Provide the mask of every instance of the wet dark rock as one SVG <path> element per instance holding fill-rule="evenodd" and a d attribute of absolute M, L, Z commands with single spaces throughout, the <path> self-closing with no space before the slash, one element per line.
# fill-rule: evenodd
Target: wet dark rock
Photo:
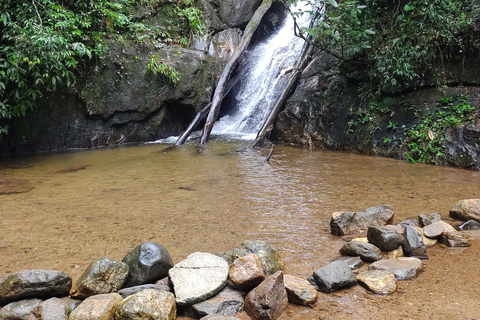
<path fill-rule="evenodd" d="M 70 296 L 73 298 L 84 299 L 90 296 L 99 294 L 115 292 L 122 288 L 128 276 L 129 268 L 127 264 L 119 261 L 108 258 L 103 258 L 91 263 L 76 282 L 70 291 Z"/>
<path fill-rule="evenodd" d="M 129 275 L 123 287 L 131 287 L 145 284 L 152 283 L 167 276 L 168 274 L 168 270 L 173 267 L 173 261 L 169 253 L 162 245 L 151 242 L 145 242 L 134 249 L 123 258 L 122 262 L 126 263 L 129 267 Z"/>
<path fill-rule="evenodd" d="M 154 289 L 148 289 L 130 296 L 120 302 L 115 312 L 115 320 L 131 320 L 152 319 L 171 320 L 175 319 L 177 310 L 176 307 L 175 298 L 173 294 L 169 292 L 153 290 Z"/>
<path fill-rule="evenodd" d="M 233 315 L 243 310 L 244 302 L 243 295 L 238 291 L 231 287 L 227 285 L 215 296 L 206 300 L 192 305 L 187 307 L 186 306 L 185 315 L 195 318 L 200 318 L 207 315 L 211 315 L 216 314 L 220 315 L 229 316 Z"/>
<path fill-rule="evenodd" d="M 452 231 L 450 232 L 444 232 L 441 237 L 440 236 L 439 242 L 450 247 L 466 247 L 471 245 L 468 236 L 461 232 L 457 231 Z"/>
<path fill-rule="evenodd" d="M 441 237 L 442 233 L 447 232 L 456 231 L 451 225 L 443 221 L 437 221 L 437 222 L 430 224 L 423 228 L 424 235 L 429 238 L 436 238 Z"/>
<path fill-rule="evenodd" d="M 308 280 L 301 278 L 289 275 L 284 275 L 284 279 L 285 287 L 287 291 L 288 299 L 291 303 L 302 305 L 310 305 L 316 302 L 318 293 L 316 289 L 312 286 Z"/>
<path fill-rule="evenodd" d="M 10 302 L 31 298 L 40 298 L 44 299 L 52 297 L 58 297 L 67 296 L 72 284 L 72 280 L 70 275 L 59 271 L 43 270 L 26 270 L 7 275 L 0 279 L 0 307 Z"/>
<path fill-rule="evenodd" d="M 358 257 L 346 256 L 341 256 L 334 258 L 333 261 L 343 261 L 347 263 L 351 269 L 357 269 L 363 266 L 364 265 L 364 261 Z"/>
<path fill-rule="evenodd" d="M 449 214 L 452 218 L 464 221 L 473 220 L 480 222 L 480 199 L 464 199 L 466 200 L 461 200 L 454 204 L 450 209 Z"/>
<path fill-rule="evenodd" d="M 403 251 L 406 256 L 411 257 L 415 257 L 421 259 L 428 259 L 428 256 L 425 245 L 421 236 L 414 228 L 410 226 L 406 226 L 403 234 L 404 240 L 402 244 Z"/>
<path fill-rule="evenodd" d="M 68 319 L 71 312 L 71 310 L 69 306 L 66 302 L 59 298 L 54 297 L 44 301 L 36 306 L 29 315 L 27 319 L 30 320 L 64 320 Z"/>
<path fill-rule="evenodd" d="M 332 214 L 332 217 L 330 222 L 331 232 L 334 235 L 340 236 L 358 233 L 367 230 L 371 226 L 382 226 L 392 222 L 394 212 L 392 207 L 388 205 L 382 205 L 384 206 L 373 207 L 369 208 L 362 212 L 336 212 Z"/>
<path fill-rule="evenodd" d="M 436 222 L 442 220 L 441 215 L 440 213 L 436 212 L 432 213 L 426 214 L 420 214 L 418 218 L 419 220 L 420 226 L 424 227 L 431 224 Z"/>
<path fill-rule="evenodd" d="M 394 274 L 388 271 L 382 270 L 371 270 L 373 271 L 364 272 L 357 275 L 356 277 L 359 283 L 364 285 L 369 290 L 376 294 L 380 294 L 385 295 L 391 294 L 396 291 L 397 287 L 396 278 Z"/>
<path fill-rule="evenodd" d="M 351 241 L 344 244 L 340 250 L 341 255 L 356 256 L 360 257 L 363 261 L 370 262 L 376 261 L 381 259 L 381 250 L 373 244 L 361 241 Z"/>
<path fill-rule="evenodd" d="M 455 127 L 448 128 L 445 133 L 445 140 L 443 144 L 445 148 L 445 160 L 449 165 L 461 168 L 466 168 L 480 170 L 480 155 L 479 151 L 480 145 L 479 146 L 480 136 L 480 125 L 477 123 L 469 123 L 471 124 L 462 125 Z"/>
<path fill-rule="evenodd" d="M 191 305 L 208 299 L 216 295 L 227 283 L 229 266 L 227 262 L 222 258 L 212 254 L 196 252 L 190 255 L 184 260 L 178 263 L 169 270 L 169 276 L 174 288 L 177 303 L 180 305 Z"/>
<path fill-rule="evenodd" d="M 368 228 L 367 237 L 368 241 L 376 246 L 382 251 L 390 251 L 398 248 L 401 244 L 402 240 L 402 235 L 398 234 L 396 230 L 388 226 L 373 226 Z"/>
<path fill-rule="evenodd" d="M 0 319 L 5 320 L 27 320 L 28 316 L 33 309 L 43 301 L 40 299 L 28 299 L 9 303 L 0 309 Z"/>
<path fill-rule="evenodd" d="M 424 232 L 424 228 L 416 227 L 413 229 L 415 230 L 419 233 L 426 248 L 429 248 L 433 246 L 438 242 L 436 238 L 432 238 L 426 237 Z M 402 251 L 403 253 L 403 250 Z"/>
<path fill-rule="evenodd" d="M 83 300 L 71 299 L 73 298 L 67 297 L 63 297 L 61 298 L 70 308 L 72 312 L 78 305 L 82 303 Z"/>
<path fill-rule="evenodd" d="M 263 282 L 254 289 L 248 293 L 245 299 L 245 309 L 248 315 L 254 320 L 273 320 L 279 318 L 288 306 L 288 298 L 284 283 L 283 271 L 278 271 L 272 275 L 268 276 Z"/>
<path fill-rule="evenodd" d="M 82 302 L 76 309 L 72 311 L 69 320 L 81 320 L 104 319 L 113 319 L 116 310 L 118 306 L 122 301 L 122 297 L 116 293 L 109 293 L 107 294 L 101 294 L 89 297 Z"/>
<path fill-rule="evenodd" d="M 472 220 L 468 220 L 470 221 L 467 221 L 461 225 L 459 226 L 459 230 L 463 231 L 472 230 L 480 230 L 480 223 L 476 221 Z"/>
<path fill-rule="evenodd" d="M 409 280 L 415 278 L 423 269 L 423 265 L 421 260 L 416 258 L 410 257 L 402 257 L 397 259 L 387 259 L 378 261 L 371 264 L 368 269 L 371 270 L 383 270 L 388 271 L 394 274 L 397 280 Z"/>
<path fill-rule="evenodd" d="M 210 21 L 211 19 L 212 28 L 219 30 L 241 25 L 247 23 L 251 18 L 255 10 L 261 2 L 260 0 L 248 0 L 244 1 L 240 0 L 201 0 L 200 3 L 203 7 L 204 14 Z"/>
<path fill-rule="evenodd" d="M 259 284 L 265 279 L 264 271 L 260 261 L 257 255 L 253 254 L 249 254 L 236 260 L 229 266 L 229 278 L 232 283 L 239 289 L 245 291 L 252 289 Z"/>
<path fill-rule="evenodd" d="M 118 291 L 118 295 L 119 294 L 124 298 L 144 290 L 148 289 L 152 289 L 156 290 L 163 291 L 171 292 L 170 287 L 165 285 L 150 284 L 146 284 L 144 285 L 136 286 L 132 287 L 124 288 Z"/>
<path fill-rule="evenodd" d="M 342 261 L 335 261 L 315 271 L 307 280 L 318 290 L 324 292 L 330 292 L 354 285 L 356 283 L 356 279 L 354 274 L 351 269 L 346 262 Z"/>
<path fill-rule="evenodd" d="M 411 218 L 409 219 L 408 219 L 401 221 L 398 225 L 404 228 L 407 226 L 409 226 L 414 228 L 416 227 L 420 227 L 420 223 L 417 219 Z"/>
<path fill-rule="evenodd" d="M 227 261 L 230 266 L 237 258 L 245 256 L 249 254 L 253 254 L 257 255 L 263 267 L 265 275 L 271 274 L 284 269 L 284 263 L 279 251 L 272 245 L 265 241 L 245 240 L 241 245 L 241 246 L 228 251 L 227 252 L 218 254 Z"/>

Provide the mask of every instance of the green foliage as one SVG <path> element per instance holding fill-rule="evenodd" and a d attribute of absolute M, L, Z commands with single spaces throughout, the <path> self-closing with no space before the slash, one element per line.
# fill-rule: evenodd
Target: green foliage
<path fill-rule="evenodd" d="M 473 0 L 348 0 L 336 2 L 332 0 L 319 2 L 326 5 L 325 13 L 319 17 L 312 28 L 303 28 L 303 34 L 311 34 L 317 46 L 341 60 L 341 65 L 346 73 L 355 71 L 356 77 L 360 82 L 359 95 L 366 101 L 371 101 L 375 96 L 395 91 L 420 82 L 426 72 L 441 74 L 443 57 L 447 58 L 449 48 L 457 47 L 461 49 L 469 40 L 464 31 L 473 24 L 477 9 Z M 310 1 L 314 6 L 317 1 Z"/>
<path fill-rule="evenodd" d="M 348 112 L 348 116 L 352 118 L 348 123 L 347 133 L 352 134 L 356 128 L 359 124 L 371 126 L 373 130 L 380 130 L 380 117 L 385 114 L 391 111 L 390 109 L 376 102 L 372 102 L 366 107 L 361 107 L 357 110 L 353 112 L 353 108 L 349 108 Z"/>
<path fill-rule="evenodd" d="M 170 82 L 175 83 L 180 79 L 180 73 L 172 67 L 170 66 L 159 57 L 158 54 L 153 54 L 150 58 L 147 66 L 147 70 L 148 72 L 152 72 L 154 74 L 159 74 L 163 76 L 169 80 Z"/>
<path fill-rule="evenodd" d="M 467 103 L 467 98 L 464 94 L 457 97 L 443 97 L 438 100 L 438 109 L 425 115 L 421 120 L 420 123 L 406 131 L 407 136 L 406 143 L 408 150 L 405 154 L 410 162 L 429 163 L 435 163 L 445 155 L 444 152 L 445 130 L 449 128 L 472 122 L 473 120 L 473 114 L 475 107 Z"/>
<path fill-rule="evenodd" d="M 191 40 L 195 34 L 204 35 L 207 30 L 207 25 L 201 10 L 193 6 L 191 0 L 179 0 L 182 5 L 176 8 L 176 12 L 178 16 L 187 20 L 189 25 L 190 30 L 190 34 L 189 36 Z"/>

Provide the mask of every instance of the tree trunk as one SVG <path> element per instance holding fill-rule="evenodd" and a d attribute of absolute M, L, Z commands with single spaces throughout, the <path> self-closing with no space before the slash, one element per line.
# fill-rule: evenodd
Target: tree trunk
<path fill-rule="evenodd" d="M 210 108 L 211 104 L 210 102 L 207 106 L 206 106 L 199 112 L 197 114 L 193 121 L 191 122 L 187 128 L 179 137 L 175 143 L 175 146 L 178 146 L 184 143 L 185 141 L 190 135 L 207 114 Z"/>
<path fill-rule="evenodd" d="M 200 141 L 200 144 L 205 144 L 208 140 L 214 124 L 217 119 L 224 94 L 223 94 L 226 83 L 229 80 L 230 76 L 250 42 L 252 37 L 264 15 L 270 7 L 273 1 L 274 0 L 263 0 L 262 4 L 258 7 L 249 23 L 245 29 L 242 39 L 237 49 L 226 65 L 218 82 L 216 88 L 212 102 L 202 134 Z"/>

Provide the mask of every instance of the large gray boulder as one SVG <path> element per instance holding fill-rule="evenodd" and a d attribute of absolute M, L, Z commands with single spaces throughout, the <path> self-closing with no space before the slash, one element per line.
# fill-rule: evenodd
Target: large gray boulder
<path fill-rule="evenodd" d="M 387 226 L 373 226 L 368 228 L 367 237 L 368 241 L 376 246 L 382 251 L 389 251 L 397 249 L 401 245 L 402 241 L 402 237 L 394 228 Z"/>
<path fill-rule="evenodd" d="M 169 270 L 169 277 L 173 285 L 177 303 L 180 305 L 191 305 L 205 300 L 217 294 L 227 283 L 229 266 L 227 262 L 222 258 L 212 254 L 196 252 L 190 255 L 184 260 L 178 263 Z"/>
<path fill-rule="evenodd" d="M 211 27 L 218 30 L 226 29 L 231 27 L 240 26 L 248 22 L 251 18 L 256 9 L 262 1 L 260 0 L 200 0 L 204 14 L 211 22 Z"/>
<path fill-rule="evenodd" d="M 392 222 L 394 214 L 393 208 L 387 204 L 382 206 L 374 207 L 369 208 L 362 212 L 334 212 L 330 221 L 331 233 L 334 235 L 341 236 L 359 233 L 367 230 L 371 226 L 383 226 Z"/>
<path fill-rule="evenodd" d="M 43 301 L 40 299 L 28 299 L 9 303 L 0 309 L 0 319 L 5 320 L 27 320 L 28 316 L 33 309 Z"/>
<path fill-rule="evenodd" d="M 449 214 L 452 218 L 464 221 L 473 220 L 480 222 L 480 199 L 464 199 L 466 200 L 461 200 L 454 204 L 450 209 Z"/>
<path fill-rule="evenodd" d="M 403 251 L 406 256 L 411 257 L 415 257 L 421 259 L 428 259 L 428 256 L 425 245 L 421 236 L 419 232 L 417 232 L 414 228 L 410 226 L 406 226 L 403 234 L 404 240 L 402 244 Z"/>
<path fill-rule="evenodd" d="M 324 292 L 330 292 L 354 285 L 356 282 L 356 278 L 354 274 L 348 264 L 343 261 L 334 261 L 329 264 L 315 271 L 308 279 L 311 284 L 318 290 Z"/>
<path fill-rule="evenodd" d="M 129 269 L 128 265 L 122 262 L 108 258 L 102 258 L 90 264 L 75 283 L 70 292 L 71 298 L 84 299 L 93 295 L 115 292 L 121 289 L 126 280 L 128 275 Z"/>
<path fill-rule="evenodd" d="M 340 254 L 348 256 L 360 257 L 363 261 L 370 262 L 376 261 L 381 259 L 381 250 L 373 244 L 361 241 L 351 241 L 344 244 L 340 250 Z"/>
<path fill-rule="evenodd" d="M 65 320 L 69 319 L 70 314 L 71 310 L 69 306 L 66 302 L 59 298 L 54 297 L 42 302 L 34 308 L 28 316 L 27 320 Z"/>
<path fill-rule="evenodd" d="M 106 320 L 113 319 L 116 310 L 118 306 L 122 301 L 122 297 L 116 293 L 110 293 L 106 294 L 100 294 L 90 297 L 86 299 L 76 308 L 71 312 L 69 320 Z"/>
<path fill-rule="evenodd" d="M 373 263 L 369 266 L 369 270 L 383 270 L 388 271 L 394 274 L 397 280 L 409 280 L 415 278 L 423 269 L 423 265 L 422 261 L 416 258 L 410 257 L 402 257 L 397 259 L 387 259 L 378 261 Z"/>
<path fill-rule="evenodd" d="M 115 320 L 140 320 L 147 319 L 170 320 L 176 319 L 177 312 L 174 295 L 169 292 L 148 289 L 128 297 L 118 304 L 115 314 Z"/>
<path fill-rule="evenodd" d="M 140 245 L 127 254 L 123 259 L 122 262 L 126 263 L 129 267 L 129 272 L 128 277 L 123 287 L 131 287 L 145 284 L 154 283 L 158 280 L 168 276 L 168 270 L 173 267 L 173 261 L 169 253 L 162 245 L 151 242 L 145 242 Z"/>
<path fill-rule="evenodd" d="M 72 284 L 72 280 L 70 275 L 59 271 L 45 270 L 26 270 L 7 275 L 0 279 L 0 306 L 3 306 L 11 302 L 31 298 L 46 298 L 67 296 Z"/>
<path fill-rule="evenodd" d="M 214 314 L 227 316 L 231 316 L 243 310 L 244 302 L 243 295 L 238 291 L 231 287 L 227 285 L 215 296 L 206 300 L 186 307 L 185 313 L 189 316 L 196 318 L 200 318 L 207 315 L 214 315 Z"/>

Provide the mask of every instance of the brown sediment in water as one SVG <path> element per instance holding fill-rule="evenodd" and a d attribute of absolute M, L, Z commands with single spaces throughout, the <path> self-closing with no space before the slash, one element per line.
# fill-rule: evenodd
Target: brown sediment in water
<path fill-rule="evenodd" d="M 176 264 L 194 251 L 221 252 L 237 246 L 247 239 L 265 240 L 278 247 L 284 257 L 287 273 L 305 278 L 336 256 L 344 241 L 330 234 L 329 221 L 331 213 L 341 210 L 360 211 L 372 206 L 391 204 L 395 211 L 395 223 L 422 213 L 440 212 L 447 221 L 449 207 L 460 199 L 479 198 L 480 173 L 449 168 L 409 164 L 395 160 L 335 152 L 311 151 L 279 146 L 268 164 L 263 162 L 269 150 L 224 154 L 240 146 L 213 141 L 201 155 L 191 146 L 184 146 L 160 153 L 161 146 L 157 145 L 69 154 L 47 155 L 10 160 L 0 166 L 0 180 L 26 180 L 36 187 L 28 193 L 0 195 L 0 276 L 25 269 L 54 269 L 70 273 L 75 281 L 90 262 L 101 257 L 108 257 L 120 260 L 131 250 L 145 241 L 153 241 L 166 246 Z M 478 234 L 472 233 L 472 247 L 451 250 L 438 244 L 428 250 L 430 258 L 423 273 L 415 280 L 398 282 L 399 290 L 391 296 L 376 296 L 357 286 L 331 294 L 319 293 L 319 301 L 311 308 L 291 305 L 281 319 L 471 319 L 479 316 L 480 279 L 477 266 L 480 259 Z M 51 173 L 79 163 L 88 163 L 93 165 L 79 174 L 52 175 Z M 14 161 L 20 169 L 13 170 L 7 165 Z"/>

